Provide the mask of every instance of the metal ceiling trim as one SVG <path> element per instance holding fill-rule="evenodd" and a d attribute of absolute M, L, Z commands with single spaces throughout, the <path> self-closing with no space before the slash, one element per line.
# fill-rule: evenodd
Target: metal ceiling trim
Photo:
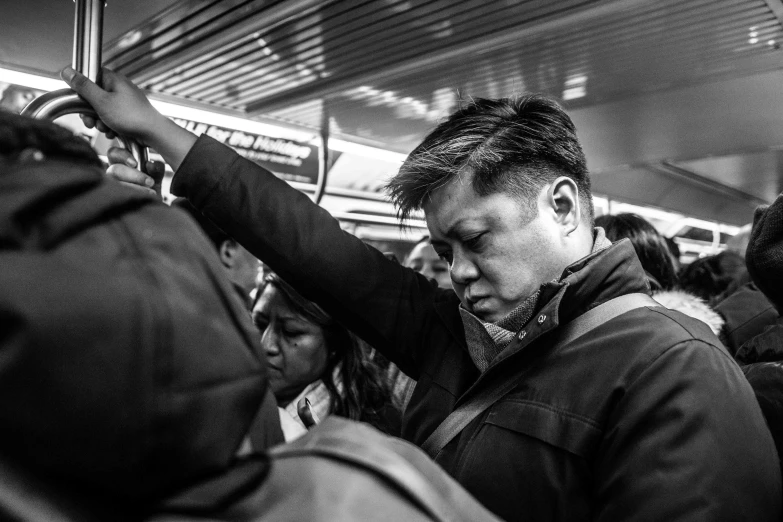
<path fill-rule="evenodd" d="M 628 53 L 624 52 L 611 54 L 605 53 L 595 54 L 595 51 L 612 50 L 616 51 L 624 46 L 617 44 L 613 41 L 599 47 L 591 47 L 591 62 L 611 59 L 614 69 L 623 69 L 626 64 L 637 64 L 638 56 L 634 54 L 632 48 Z M 689 48 L 682 51 L 683 56 L 696 54 L 700 60 L 712 57 L 704 53 L 705 48 L 711 50 L 711 54 L 715 56 L 730 58 L 725 51 L 747 37 L 735 37 L 731 40 L 724 38 L 719 47 L 715 47 L 713 43 L 705 43 L 692 53 Z M 416 71 L 415 84 L 421 85 L 435 79 L 443 77 L 443 72 L 434 71 L 422 74 Z M 667 39 L 663 47 L 667 48 L 675 47 L 692 39 L 699 40 L 692 35 L 679 35 L 679 37 Z M 711 26 L 707 29 L 722 30 L 736 25 L 736 20 L 716 26 Z M 475 63 L 466 64 L 462 62 L 462 68 L 456 69 L 455 75 L 461 75 L 463 71 L 475 68 Z M 492 65 L 497 69 L 506 69 L 511 65 L 508 60 L 501 60 Z M 373 86 L 381 90 L 394 87 L 388 84 L 377 84 Z M 560 55 L 561 65 L 568 62 L 571 57 Z M 757 24 L 761 27 L 771 22 Z M 646 68 L 650 65 L 646 63 L 642 65 Z M 399 81 L 402 77 L 394 79 Z M 643 33 L 639 32 L 640 38 Z M 454 61 L 455 65 L 460 62 Z"/>
<path fill-rule="evenodd" d="M 268 31 L 287 22 L 291 19 L 323 7 L 324 0 L 291 0 L 276 3 L 267 10 L 263 17 L 249 17 L 236 24 L 221 28 L 214 34 L 210 35 L 209 48 L 215 50 L 259 31 Z M 145 84 L 152 78 L 161 74 L 183 62 L 195 59 L 209 52 L 203 46 L 193 45 L 188 48 L 161 58 L 157 62 L 144 64 L 143 69 L 128 72 L 136 83 Z"/>
<path fill-rule="evenodd" d="M 322 59 L 320 52 L 321 43 L 315 42 L 311 46 L 307 40 L 287 42 L 286 46 L 277 46 L 273 40 L 272 44 L 276 53 L 285 54 L 294 48 L 297 56 L 296 63 L 285 61 L 271 63 L 267 57 L 261 63 L 244 60 L 240 63 L 252 63 L 259 72 L 247 74 L 241 72 L 238 64 L 228 75 L 220 78 L 212 70 L 207 77 L 205 86 L 214 85 L 214 81 L 231 80 L 243 77 L 243 82 L 253 79 L 262 86 L 265 80 L 264 76 L 277 72 L 282 69 L 288 69 L 295 75 L 297 66 L 313 66 L 315 62 Z M 383 10 L 388 10 L 391 14 L 369 24 L 360 24 L 358 31 L 344 31 L 349 24 L 342 24 L 333 28 L 330 32 L 340 37 L 328 41 L 334 46 L 331 51 L 337 53 L 341 48 L 345 48 L 349 52 L 356 47 L 356 40 L 363 34 L 377 34 L 382 30 L 376 27 L 383 21 L 393 19 L 397 14 L 389 7 L 384 7 Z M 430 6 L 434 9 L 439 6 L 436 0 L 417 6 L 417 10 Z M 384 31 L 395 28 L 403 23 L 394 23 L 394 24 L 382 26 Z M 380 12 L 380 10 L 367 12 L 367 17 Z M 329 39 L 332 34 L 322 33 L 321 37 Z M 269 69 L 264 69 L 265 61 L 270 65 Z M 393 46 L 393 42 L 384 42 L 384 45 Z M 362 46 L 361 52 L 369 52 Z M 355 14 L 356 9 L 351 9 L 351 14 Z M 187 95 L 195 93 L 184 93 Z"/>
<path fill-rule="evenodd" d="M 188 19 L 198 15 L 220 3 L 227 4 L 226 0 L 180 0 L 165 9 L 136 27 L 129 30 L 110 41 L 105 43 L 104 47 L 105 61 L 116 60 L 129 53 L 134 53 L 141 46 L 149 44 L 156 36 L 166 32 Z M 140 38 L 131 45 L 124 44 L 132 33 L 141 34 Z"/>
<path fill-rule="evenodd" d="M 746 36 L 724 41 L 719 47 L 702 46 L 694 52 L 683 52 L 682 56 L 677 56 L 678 63 L 684 63 L 686 68 L 692 68 L 695 72 L 697 64 L 707 62 L 710 70 L 703 74 L 694 73 L 685 77 L 680 75 L 680 68 L 666 76 L 660 76 L 660 68 L 649 67 L 649 62 L 639 66 L 633 60 L 628 64 L 651 69 L 651 74 L 657 75 L 655 79 L 672 84 L 666 88 L 680 87 L 695 82 L 710 81 L 715 77 L 726 78 L 725 71 L 717 72 L 718 69 L 724 69 L 734 63 L 744 66 L 732 69 L 738 74 L 742 71 L 747 72 L 759 72 L 776 67 L 775 57 L 769 56 L 774 51 L 764 48 L 753 53 L 754 63 L 749 67 L 744 67 L 748 59 L 748 52 L 738 53 L 725 52 L 738 46 Z M 444 79 L 442 72 L 434 71 L 427 74 L 416 73 L 415 77 L 399 78 L 393 83 L 374 85 L 378 90 L 399 90 L 403 78 L 406 86 L 421 86 Z M 317 118 L 319 110 L 315 108 L 298 109 L 294 107 L 283 109 L 285 116 L 290 109 L 290 116 L 309 117 Z M 475 63 L 467 64 L 455 64 L 453 76 L 464 76 L 467 71 L 475 68 Z M 355 101 L 334 97 L 333 102 L 336 110 Z M 612 86 L 617 82 L 612 78 L 605 78 L 594 83 L 602 91 L 601 86 Z M 627 56 L 614 56 L 612 62 L 615 68 L 621 69 Z M 632 84 L 626 82 L 621 90 L 639 92 L 639 81 Z M 508 68 L 514 65 L 507 62 L 494 63 L 494 69 Z M 667 47 L 676 47 L 679 41 L 667 41 Z M 479 78 L 478 83 L 485 82 L 487 78 Z M 282 116 L 279 112 L 274 114 L 275 118 Z M 710 50 L 709 54 L 703 53 L 705 49 Z M 569 58 L 563 58 L 567 62 Z"/>
<path fill-rule="evenodd" d="M 358 32 L 351 33 L 332 42 L 330 52 L 340 55 L 341 61 L 354 63 L 357 68 L 361 66 L 384 68 L 388 63 L 376 63 L 377 59 L 366 59 L 373 56 L 389 57 L 388 49 L 394 49 L 398 54 L 402 48 L 410 52 L 402 61 L 413 55 L 429 52 L 431 50 L 422 50 L 415 40 L 411 39 L 410 35 L 394 30 L 405 25 L 405 20 L 396 20 L 394 24 L 381 26 L 375 29 L 371 27 L 364 27 Z M 301 82 L 297 75 L 300 67 L 315 67 L 324 59 L 319 50 L 311 48 L 307 51 L 297 52 L 297 62 L 279 62 L 266 69 L 256 63 L 257 71 L 234 76 L 241 77 L 246 97 L 257 98 L 273 94 L 265 91 L 272 84 L 267 77 L 275 75 L 277 83 L 290 82 Z M 223 103 L 227 101 L 220 98 L 209 98 L 216 92 L 221 91 L 220 86 L 215 84 L 208 92 L 190 93 L 195 96 L 206 96 L 206 99 L 215 103 Z M 470 8 L 464 3 L 458 5 L 465 7 L 464 12 L 486 10 L 484 2 L 472 1 Z M 377 41 L 360 46 L 355 45 L 363 33 L 373 34 Z M 497 25 L 495 19 L 475 27 L 474 32 L 481 33 L 481 27 L 487 27 L 488 32 Z M 437 0 L 419 6 L 420 9 L 429 6 L 433 9 L 438 7 Z M 390 33 L 384 38 L 377 38 L 382 33 Z M 384 19 L 371 24 L 376 27 Z M 496 12 L 503 11 L 507 8 L 499 7 Z M 388 19 L 394 19 L 391 15 Z M 352 62 L 354 56 L 356 61 Z"/>
<path fill-rule="evenodd" d="M 225 46 L 217 48 L 210 52 L 190 60 L 186 60 L 172 71 L 150 79 L 149 82 L 153 84 L 163 84 L 158 86 L 165 89 L 171 85 L 179 86 L 199 79 L 199 71 L 210 67 L 210 60 L 223 59 L 232 54 L 237 52 L 237 57 L 241 58 L 253 50 L 259 49 L 256 35 L 262 36 L 255 32 L 235 42 L 231 42 Z M 302 32 L 318 30 L 322 21 L 319 18 L 316 22 L 304 28 L 300 28 L 297 32 L 297 38 Z M 263 36 L 271 38 L 271 33 L 286 25 L 286 23 L 267 29 Z M 321 10 L 306 13 L 295 21 L 303 20 Z M 350 6 L 337 11 L 337 16 L 351 10 Z M 370 0 L 360 6 L 371 5 L 374 1 Z M 294 41 L 291 45 L 296 47 L 300 42 Z M 214 75 L 215 71 L 208 69 L 210 74 Z"/>
<path fill-rule="evenodd" d="M 430 64 L 448 60 L 470 54 L 489 50 L 507 45 L 523 36 L 538 34 L 611 14 L 620 10 L 629 9 L 647 3 L 643 0 L 613 0 L 597 5 L 591 4 L 560 16 L 544 21 L 537 21 L 531 24 L 524 24 L 495 34 L 491 37 L 478 41 L 470 41 L 462 45 L 452 46 L 426 55 L 413 58 L 380 71 L 350 75 L 332 81 L 326 80 L 315 85 L 308 85 L 284 91 L 248 106 L 247 112 L 252 115 L 273 111 L 304 99 L 329 96 L 338 93 L 359 83 L 377 82 L 407 73 Z"/>
<path fill-rule="evenodd" d="M 139 41 L 131 46 L 120 46 L 117 52 L 112 54 L 106 63 L 121 64 L 125 70 L 130 70 L 140 62 L 154 61 L 159 54 L 165 54 L 179 45 L 186 45 L 189 40 L 194 39 L 198 40 L 200 34 L 209 29 L 212 24 L 219 24 L 221 19 L 228 17 L 241 17 L 243 11 L 252 0 L 232 0 L 225 2 L 197 3 L 193 0 L 189 0 L 192 9 L 188 10 L 186 5 L 183 9 L 184 15 L 175 20 L 156 18 L 152 20 L 160 20 L 159 25 L 152 21 L 144 24 L 138 29 L 140 36 Z M 146 35 L 142 34 L 146 30 Z"/>
<path fill-rule="evenodd" d="M 192 96 L 207 95 L 210 93 L 203 93 L 199 92 L 199 86 L 203 88 L 215 85 L 215 82 L 223 82 L 234 79 L 238 80 L 241 79 L 244 86 L 248 86 L 247 80 L 256 79 L 252 84 L 251 87 L 259 83 L 262 85 L 266 81 L 263 77 L 272 73 L 276 73 L 284 69 L 289 70 L 285 73 L 291 78 L 295 78 L 297 72 L 291 64 L 286 62 L 277 62 L 277 64 L 270 64 L 271 68 L 257 74 L 240 71 L 241 67 L 235 67 L 230 71 L 233 73 L 228 76 L 221 76 L 219 72 L 228 72 L 225 65 L 221 66 L 219 70 L 210 70 L 206 78 L 202 77 L 198 78 L 191 78 L 189 85 L 192 88 L 188 91 L 182 90 L 183 84 L 178 84 L 179 94 L 186 96 Z M 729 16 L 720 9 L 748 10 L 749 6 L 740 4 L 739 0 L 735 0 L 726 7 L 727 2 L 710 2 L 710 16 L 714 19 Z M 619 34 L 612 45 L 620 46 L 624 43 L 618 39 L 621 37 L 628 39 L 638 35 L 632 35 L 633 31 L 628 30 L 623 34 Z M 307 49 L 297 49 L 298 60 L 296 65 L 308 65 L 302 62 L 308 54 Z M 676 4 L 669 4 L 670 8 L 673 6 L 679 7 L 681 5 L 685 7 L 684 11 L 690 10 L 692 11 L 700 7 L 698 4 L 694 7 L 693 3 L 685 4 Z M 284 53 L 293 45 L 300 45 L 305 42 L 297 42 L 281 48 L 276 47 L 275 51 Z M 682 19 L 682 17 L 677 17 L 677 23 L 682 26 L 694 22 L 689 19 Z M 260 69 L 260 64 L 243 59 L 242 63 L 246 63 L 246 68 L 254 65 Z M 580 31 L 578 36 L 573 39 L 579 39 L 584 40 L 588 35 L 584 35 L 584 31 Z M 655 17 L 654 22 L 660 24 L 663 20 L 665 23 L 664 17 Z M 652 9 L 661 9 L 660 4 L 651 4 Z M 590 33 L 593 33 L 592 29 L 600 30 L 600 24 L 591 28 Z M 355 35 L 349 33 L 348 40 L 355 40 Z M 640 29 L 646 33 L 652 32 L 646 27 Z M 214 103 L 223 103 L 227 100 L 221 100 L 215 99 Z M 364 54 L 370 54 L 371 51 L 363 48 Z M 699 12 L 694 18 L 702 16 L 704 12 Z M 570 42 L 569 35 L 565 35 L 565 40 Z M 627 21 L 629 25 L 633 25 L 634 20 Z M 639 9 L 638 12 L 643 13 L 645 9 Z M 702 18 L 698 23 L 705 23 Z M 634 18 L 639 19 L 635 12 Z M 165 88 L 165 86 L 156 86 L 159 88 Z M 393 36 L 400 38 L 399 34 Z M 653 16 L 656 14 L 653 10 Z M 393 47 L 393 43 L 389 44 Z"/>

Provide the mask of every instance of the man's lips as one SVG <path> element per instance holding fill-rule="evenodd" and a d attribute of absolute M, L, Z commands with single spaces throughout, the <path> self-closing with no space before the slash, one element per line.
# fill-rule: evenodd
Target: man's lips
<path fill-rule="evenodd" d="M 480 313 L 485 312 L 490 308 L 491 302 L 488 296 L 472 296 L 467 299 L 467 307 L 472 313 L 476 314 Z"/>
<path fill-rule="evenodd" d="M 466 300 L 470 305 L 474 305 L 479 302 L 487 298 L 489 296 L 466 296 Z"/>

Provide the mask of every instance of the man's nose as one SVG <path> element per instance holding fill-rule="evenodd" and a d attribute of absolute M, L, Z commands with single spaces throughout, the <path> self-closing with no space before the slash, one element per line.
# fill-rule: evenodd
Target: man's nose
<path fill-rule="evenodd" d="M 465 285 L 479 278 L 479 271 L 475 264 L 470 260 L 464 256 L 455 256 L 451 266 L 451 278 L 454 284 Z"/>

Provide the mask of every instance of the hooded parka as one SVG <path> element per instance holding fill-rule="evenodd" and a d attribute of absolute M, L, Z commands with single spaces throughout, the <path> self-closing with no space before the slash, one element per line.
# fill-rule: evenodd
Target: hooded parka
<path fill-rule="evenodd" d="M 91 520 L 116 520 L 123 516 L 139 516 L 169 496 L 204 479 L 226 472 L 235 462 L 237 451 L 251 433 L 259 448 L 282 441 L 276 405 L 259 415 L 267 384 L 264 358 L 258 355 L 258 333 L 227 279 L 212 246 L 187 214 L 105 178 L 104 167 L 86 142 L 53 124 L 0 113 L 0 423 L 0 468 L 4 483 L 0 497 L 14 485 L 30 490 L 14 499 L 1 498 L 0 519 L 8 505 L 24 506 L 23 498 L 61 499 L 58 516 L 19 511 L 14 520 Z M 245 467 L 257 482 L 267 471 L 263 458 Z"/>

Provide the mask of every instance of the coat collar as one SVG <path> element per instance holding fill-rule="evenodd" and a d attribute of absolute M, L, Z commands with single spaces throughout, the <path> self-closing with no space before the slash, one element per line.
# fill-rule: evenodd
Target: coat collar
<path fill-rule="evenodd" d="M 636 292 L 650 294 L 650 289 L 643 269 L 629 240 L 623 239 L 602 250 L 595 252 L 568 266 L 564 271 L 559 281 L 542 284 L 539 300 L 540 307 L 525 327 L 547 326 L 547 330 L 569 321 L 575 317 L 615 297 Z M 467 352 L 467 345 L 458 308 L 459 301 L 454 292 L 444 290 L 435 303 L 436 312 L 441 318 L 457 343 Z M 539 318 L 543 315 L 547 317 L 539 324 Z"/>
<path fill-rule="evenodd" d="M 650 294 L 649 286 L 641 265 L 629 240 L 625 239 L 603 250 L 591 254 L 567 267 L 559 281 L 542 285 L 538 310 L 523 328 L 519 330 L 510 345 L 497 356 L 470 389 L 459 398 L 458 404 L 463 402 L 477 390 L 485 386 L 486 382 L 494 380 L 500 372 L 509 371 L 507 362 L 522 353 L 543 353 L 539 350 L 551 345 L 547 343 L 539 344 L 533 352 L 525 349 L 545 334 L 554 333 L 561 324 L 566 324 L 578 316 L 599 305 L 616 297 L 636 292 Z"/>

